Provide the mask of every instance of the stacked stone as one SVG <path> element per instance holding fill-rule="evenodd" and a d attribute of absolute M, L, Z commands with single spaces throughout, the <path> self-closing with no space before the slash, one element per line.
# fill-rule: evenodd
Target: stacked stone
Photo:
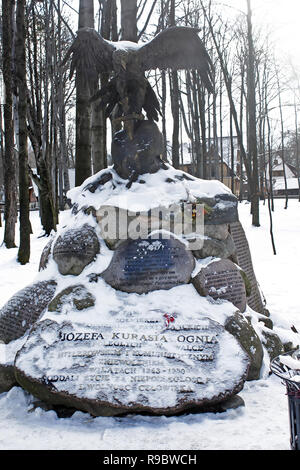
<path fill-rule="evenodd" d="M 129 214 L 120 207 L 101 206 L 97 211 L 94 207 L 81 209 L 84 213 L 93 215 L 100 231 L 87 223 L 79 227 L 64 228 L 61 234 L 47 243 L 40 260 L 40 271 L 46 270 L 50 260 L 54 261 L 61 276 L 73 276 L 75 280 L 89 265 L 88 283 L 77 282 L 66 288 L 60 288 L 54 279 L 37 283 L 16 294 L 0 311 L 0 341 L 8 343 L 21 337 L 31 329 L 30 344 L 39 345 L 44 332 L 53 330 L 53 322 L 37 323 L 45 311 L 63 313 L 70 309 L 81 313 L 95 305 L 96 300 L 89 289 L 89 283 L 96 282 L 101 278 L 114 289 L 128 293 L 144 294 L 162 289 L 167 289 L 191 283 L 201 297 L 208 297 L 214 301 L 227 300 L 237 308 L 236 313 L 227 319 L 221 330 L 230 333 L 247 354 L 243 360 L 247 371 L 232 387 L 231 395 L 240 391 L 244 379 L 254 380 L 259 378 L 263 359 L 263 344 L 268 351 L 271 359 L 283 352 L 284 348 L 279 338 L 272 330 L 272 321 L 258 302 L 257 285 L 253 269 L 248 245 L 244 243 L 244 250 L 248 251 L 248 265 L 242 264 L 245 257 L 238 242 L 237 231 L 238 222 L 237 201 L 233 195 L 228 193 L 200 199 L 190 204 L 191 213 L 195 204 L 202 204 L 204 208 L 204 224 L 203 243 L 196 249 L 191 248 L 191 239 L 182 240 L 173 233 L 170 218 L 165 216 L 149 217 L 149 213 Z M 25 345 L 18 354 L 17 368 L 0 365 L 0 392 L 8 390 L 18 382 L 26 389 L 42 399 L 48 398 L 52 404 L 65 404 L 98 414 L 117 414 L 126 408 L 111 409 L 108 405 L 95 405 L 89 400 L 84 402 L 73 397 L 71 401 L 56 392 L 51 383 L 37 381 L 24 373 L 19 367 L 23 358 L 31 349 Z M 127 220 L 126 240 L 119 236 L 108 236 L 105 230 L 105 214 L 110 210 L 114 211 L 118 219 Z M 114 253 L 109 266 L 102 273 L 93 272 L 92 266 L 98 254 L 103 240 Z M 246 314 L 247 300 L 256 298 L 259 320 L 263 322 L 263 342 L 258 336 L 252 324 L 252 317 Z M 85 187 L 84 191 L 94 192 L 111 180 L 109 171 Z M 181 404 L 168 411 L 151 408 L 153 412 L 171 414 L 189 407 Z M 182 212 L 182 202 L 172 207 L 174 219 Z M 164 233 L 169 232 L 169 237 L 149 237 L 153 232 Z M 190 178 L 184 173 L 177 172 L 177 180 Z M 219 396 L 211 399 L 211 403 L 216 405 L 222 400 Z M 144 411 L 138 405 L 127 410 Z M 142 235 L 136 240 L 136 226 Z M 167 179 L 171 192 L 174 181 Z M 195 237 L 201 234 L 194 232 Z"/>

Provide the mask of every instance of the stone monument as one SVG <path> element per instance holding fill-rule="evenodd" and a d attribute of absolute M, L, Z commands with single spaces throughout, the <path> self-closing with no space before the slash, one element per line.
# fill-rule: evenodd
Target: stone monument
<path fill-rule="evenodd" d="M 80 30 L 68 56 L 72 56 L 72 70 L 79 69 L 86 73 L 87 87 L 90 79 L 105 71 L 113 74 L 112 81 L 93 99 L 100 99 L 102 106 L 111 110 L 118 105 L 120 121 L 125 127 L 114 136 L 112 146 L 113 165 L 93 176 L 68 193 L 73 207 L 63 227 L 48 242 L 41 256 L 39 275 L 33 284 L 15 295 L 0 311 L 0 338 L 6 345 L 7 359 L 0 364 L 0 392 L 18 384 L 48 406 L 83 410 L 95 416 L 109 416 L 143 412 L 158 415 L 171 415 L 189 411 L 224 410 L 242 388 L 245 381 L 259 378 L 264 356 L 256 319 L 246 305 L 252 290 L 249 272 L 240 260 L 233 229 L 238 223 L 237 199 L 222 182 L 201 180 L 176 169 L 162 161 L 162 136 L 155 122 L 158 111 L 158 101 L 143 73 L 151 68 L 198 69 L 204 85 L 211 92 L 212 63 L 194 28 L 170 28 L 145 45 L 111 43 L 104 40 L 93 29 Z M 271 332 L 273 349 L 284 350 L 280 339 Z M 263 328 L 272 331 L 270 323 Z M 143 108 L 149 119 L 144 119 Z"/>

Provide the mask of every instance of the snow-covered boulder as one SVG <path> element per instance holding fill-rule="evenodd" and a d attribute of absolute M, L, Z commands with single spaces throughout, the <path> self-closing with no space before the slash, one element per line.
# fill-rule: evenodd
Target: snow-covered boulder
<path fill-rule="evenodd" d="M 18 352 L 15 363 L 16 378 L 23 387 L 44 402 L 56 405 L 61 405 L 86 411 L 95 416 L 109 416 L 143 412 L 170 415 L 193 409 L 204 409 L 224 401 L 237 393 L 242 389 L 247 373 L 249 358 L 236 339 L 219 324 L 207 318 L 203 317 L 192 323 L 183 314 L 178 323 L 166 324 L 166 316 L 160 311 L 145 312 L 143 316 L 132 308 L 130 312 L 118 311 L 109 320 L 97 325 L 86 322 L 80 326 L 70 321 L 59 323 L 49 320 L 45 320 L 35 325 L 22 349 Z"/>
<path fill-rule="evenodd" d="M 0 385 L 6 381 L 8 366 L 11 382 L 16 379 L 20 385 L 41 400 L 87 411 L 95 415 L 111 415 L 143 411 L 158 414 L 175 414 L 189 409 L 210 410 L 236 395 L 242 388 L 245 380 L 259 378 L 265 357 L 259 318 L 247 305 L 248 279 L 236 264 L 235 246 L 229 228 L 238 222 L 237 201 L 228 188 L 218 181 L 201 180 L 165 164 L 154 173 L 140 174 L 125 181 L 112 166 L 89 178 L 81 187 L 71 190 L 68 195 L 73 206 L 63 226 L 48 242 L 42 254 L 36 285 L 44 283 L 46 290 L 37 295 L 44 301 L 36 312 L 34 291 L 26 291 L 26 318 L 19 313 L 23 329 L 17 325 L 15 334 L 7 338 L 9 352 L 7 361 L 0 361 Z M 10 315 L 25 309 L 17 307 L 17 294 L 9 303 L 12 307 Z M 110 220 L 105 213 L 108 209 L 115 218 L 114 230 L 106 230 Z M 0 340 L 7 327 L 1 320 L 6 316 L 0 311 Z M 50 285 L 51 295 L 44 297 Z M 176 230 L 182 225 L 182 232 Z"/>

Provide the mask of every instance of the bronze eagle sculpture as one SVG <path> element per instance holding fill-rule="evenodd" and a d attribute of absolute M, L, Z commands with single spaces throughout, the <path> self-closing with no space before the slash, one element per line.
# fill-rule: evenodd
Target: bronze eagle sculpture
<path fill-rule="evenodd" d="M 92 97 L 91 101 L 100 100 L 100 105 L 106 109 L 107 117 L 111 114 L 115 107 L 119 106 L 119 119 L 125 121 L 143 119 L 142 111 L 144 108 L 148 119 L 157 121 L 160 110 L 159 102 L 149 82 L 145 77 L 145 72 L 155 68 L 176 70 L 187 69 L 197 69 L 203 84 L 209 93 L 213 93 L 213 65 L 204 45 L 198 35 L 199 29 L 188 27 L 172 27 L 163 31 L 148 42 L 140 44 L 127 41 L 113 42 L 103 39 L 101 35 L 91 28 L 83 28 L 78 30 L 77 35 L 65 58 L 64 63 L 72 56 L 70 77 L 76 69 L 87 84 L 95 83 L 102 74 L 108 74 L 112 77 L 108 84 Z"/>

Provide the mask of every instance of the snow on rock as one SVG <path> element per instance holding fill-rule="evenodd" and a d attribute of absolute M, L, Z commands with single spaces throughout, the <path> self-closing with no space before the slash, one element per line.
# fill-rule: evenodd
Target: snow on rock
<path fill-rule="evenodd" d="M 279 379 L 273 375 L 269 377 L 269 361 L 265 351 L 263 371 L 260 380 L 246 383 L 240 395 L 246 403 L 246 407 L 228 411 L 222 415 L 204 414 L 187 414 L 179 417 L 127 416 L 123 418 L 98 418 L 91 420 L 89 415 L 77 411 L 69 420 L 59 420 L 55 412 L 33 408 L 35 399 L 20 388 L 13 388 L 10 392 L 0 395 L 0 447 L 4 449 L 124 449 L 124 435 L 126 435 L 126 449 L 215 449 L 288 450 L 290 446 L 288 404 L 284 387 Z M 293 324 L 300 332 L 298 294 L 299 240 L 300 232 L 299 203 L 295 200 L 289 201 L 289 209 L 285 211 L 283 201 L 276 199 L 273 218 L 277 256 L 273 256 L 269 233 L 268 207 L 261 204 L 261 228 L 252 228 L 248 204 L 241 204 L 239 209 L 240 217 L 247 234 L 257 275 L 268 303 L 274 325 L 274 332 L 295 346 L 300 343 L 299 336 L 290 329 Z M 136 307 L 142 313 L 149 302 L 153 308 L 165 305 L 175 312 L 181 302 L 191 317 L 196 314 L 195 303 L 197 299 L 199 309 L 208 316 L 223 324 L 228 316 L 233 315 L 233 305 L 225 301 L 213 301 L 199 297 L 192 285 L 180 286 L 168 291 L 159 291 L 143 295 L 119 293 L 99 279 L 98 284 L 90 284 L 91 291 L 99 291 L 99 300 L 104 317 L 112 309 L 118 309 L 123 299 L 127 306 Z M 37 276 L 38 264 L 45 239 L 36 237 L 40 234 L 38 213 L 31 213 L 33 229 L 31 263 L 21 267 L 16 261 L 17 249 L 7 250 L 4 246 L 0 247 L 1 260 L 0 281 L 0 307 L 17 291 L 33 281 L 46 279 L 51 274 L 58 278 L 62 289 L 71 285 L 74 280 L 73 276 L 61 276 L 52 259 L 45 270 Z M 96 262 L 100 272 L 108 266 L 112 253 L 103 242 Z M 262 331 L 258 315 L 248 307 L 244 315 L 249 317 L 258 335 L 262 338 Z M 68 211 L 61 214 L 61 229 L 75 217 Z M 61 318 L 58 314 L 47 312 L 46 316 L 57 322 L 68 320 L 67 314 Z M 79 277 L 85 281 L 91 269 L 88 265 Z M 92 321 L 99 322 L 99 316 L 91 308 Z M 80 314 L 73 312 L 72 319 L 80 322 Z M 14 356 L 13 344 L 11 343 L 10 359 Z M 16 349 L 21 348 L 26 337 L 18 344 Z M 0 228 L 1 236 L 4 228 Z M 184 295 L 185 303 L 181 300 Z"/>
<path fill-rule="evenodd" d="M 229 188 L 217 180 L 202 180 L 170 167 L 166 170 L 162 169 L 155 173 L 142 175 L 138 181 L 132 183 L 131 187 L 127 189 L 128 180 L 121 179 L 112 167 L 105 169 L 89 178 L 79 187 L 71 189 L 68 193 L 68 197 L 79 210 L 84 207 L 93 207 L 97 210 L 103 205 L 119 207 L 134 212 L 143 211 L 147 211 L 153 208 L 162 206 L 167 207 L 182 201 L 193 202 L 191 199 L 196 198 L 213 198 L 217 195 L 222 194 L 231 194 Z M 110 171 L 112 178 L 94 192 L 90 192 L 87 188 L 91 185 L 95 185 L 99 179 Z M 139 183 L 142 178 L 143 184 Z M 172 184 L 167 181 L 173 180 Z M 186 175 L 186 180 L 183 175 Z"/>
<path fill-rule="evenodd" d="M 184 313 L 175 315 L 176 321 L 166 328 L 163 311 L 145 312 L 143 317 L 132 309 L 126 316 L 123 310 L 111 315 L 110 322 L 103 323 L 98 328 L 90 323 L 79 326 L 69 321 L 59 325 L 48 320 L 36 324 L 24 346 L 17 355 L 16 364 L 16 376 L 20 384 L 44 401 L 64 404 L 88 411 L 94 415 L 112 415 L 127 412 L 147 411 L 156 414 L 172 414 L 188 409 L 192 406 L 200 406 L 217 403 L 239 392 L 243 386 L 250 360 L 235 338 L 217 323 L 200 315 L 192 322 L 186 320 Z"/>

